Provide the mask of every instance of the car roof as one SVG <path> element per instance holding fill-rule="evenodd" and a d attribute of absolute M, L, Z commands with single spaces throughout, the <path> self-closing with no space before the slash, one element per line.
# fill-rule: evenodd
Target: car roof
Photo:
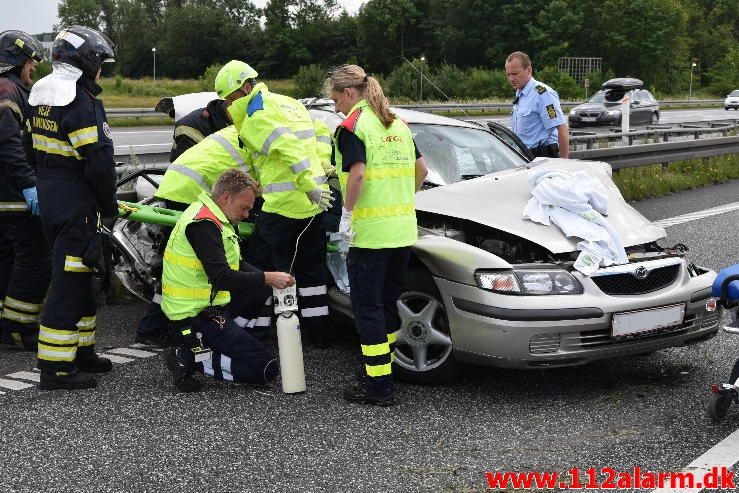
<path fill-rule="evenodd" d="M 409 124 L 425 124 L 448 125 L 478 129 L 485 129 L 481 125 L 430 113 L 391 106 L 391 110 L 404 121 Z M 301 100 L 309 109 L 326 111 L 338 115 L 335 111 L 333 101 L 329 99 L 317 99 L 303 99 Z"/>
<path fill-rule="evenodd" d="M 602 84 L 602 89 L 619 89 L 623 90 L 640 89 L 644 87 L 643 81 L 635 78 L 615 78 L 607 81 Z"/>

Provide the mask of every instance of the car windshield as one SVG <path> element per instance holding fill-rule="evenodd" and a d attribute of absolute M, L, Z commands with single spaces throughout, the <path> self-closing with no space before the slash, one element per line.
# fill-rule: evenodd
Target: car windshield
<path fill-rule="evenodd" d="M 739 96 L 739 89 L 737 90 L 735 90 L 730 93 L 729 96 L 734 97 L 735 97 Z"/>
<path fill-rule="evenodd" d="M 410 124 L 411 130 L 416 144 L 420 152 L 424 157 L 429 170 L 426 182 L 435 185 L 445 185 L 503 170 L 519 167 L 527 164 L 523 158 L 492 134 L 481 129 L 440 125 L 418 124 Z"/>
<path fill-rule="evenodd" d="M 588 100 L 590 103 L 604 103 L 605 101 L 605 92 L 601 91 L 600 91 L 596 93 Z"/>

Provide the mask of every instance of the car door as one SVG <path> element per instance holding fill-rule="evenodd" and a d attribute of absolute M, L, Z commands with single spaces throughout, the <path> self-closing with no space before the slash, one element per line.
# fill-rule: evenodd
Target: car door
<path fill-rule="evenodd" d="M 649 102 L 647 97 L 642 90 L 633 90 L 632 105 L 632 123 L 645 123 L 649 122 Z"/>
<path fill-rule="evenodd" d="M 533 155 L 517 135 L 508 128 L 494 121 L 488 121 L 487 124 L 488 129 L 509 147 L 511 148 L 529 161 L 533 161 L 534 157 Z"/>

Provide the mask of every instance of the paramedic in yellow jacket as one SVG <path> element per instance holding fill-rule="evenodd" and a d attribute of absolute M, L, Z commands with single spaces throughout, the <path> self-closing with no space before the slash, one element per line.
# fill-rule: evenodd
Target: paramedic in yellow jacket
<path fill-rule="evenodd" d="M 357 380 L 344 390 L 344 398 L 350 402 L 386 406 L 394 405 L 394 385 L 392 375 L 392 364 L 397 332 L 400 328 L 397 304 L 403 285 L 411 247 L 417 240 L 417 227 L 415 211 L 415 194 L 420 188 L 427 174 L 425 161 L 416 148 L 409 127 L 389 109 L 387 101 L 377 80 L 367 75 L 360 66 L 346 65 L 335 68 L 327 81 L 327 90 L 335 104 L 335 110 L 348 116 L 337 128 L 335 137 L 335 159 L 344 201 L 339 233 L 350 246 L 347 257 L 352 307 L 359 336 L 364 367 Z"/>
<path fill-rule="evenodd" d="M 327 346 L 326 319 L 328 314 L 325 259 L 326 255 L 325 229 L 318 215 L 330 207 L 332 199 L 324 167 L 328 167 L 330 159 L 316 137 L 327 137 L 319 132 L 307 109 L 297 100 L 270 92 L 265 84 L 256 82 L 257 72 L 243 61 L 232 60 L 223 67 L 216 76 L 215 89 L 219 97 L 226 101 L 227 108 L 246 151 L 251 155 L 252 174 L 262 186 L 264 203 L 249 245 L 249 261 L 261 270 L 289 272 L 296 277 L 299 311 L 304 338 L 318 346 Z M 271 307 L 267 306 L 252 331 L 258 337 L 265 337 L 270 325 Z"/>

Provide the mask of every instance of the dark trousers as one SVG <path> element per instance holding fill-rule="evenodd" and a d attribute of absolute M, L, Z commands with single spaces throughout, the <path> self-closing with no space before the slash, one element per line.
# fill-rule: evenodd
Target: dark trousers
<path fill-rule="evenodd" d="M 43 372 L 69 372 L 76 368 L 75 362 L 95 357 L 94 352 L 97 305 L 92 293 L 92 270 L 82 264 L 82 258 L 90 243 L 97 236 L 96 227 L 97 217 L 93 210 L 88 217 L 83 215 L 56 224 L 53 217 L 42 216 L 44 231 L 48 242 L 51 246 L 52 270 L 51 285 L 40 325 L 38 355 L 38 368 Z"/>
<path fill-rule="evenodd" d="M 347 264 L 350 286 L 350 296 L 360 343 L 365 370 L 371 385 L 392 387 L 392 364 L 395 345 L 395 333 L 400 327 L 397 305 L 397 301 L 402 291 L 410 252 L 410 248 L 368 249 L 351 247 L 348 252 Z"/>
<path fill-rule="evenodd" d="M 0 322 L 0 330 L 4 332 L 18 344 L 22 335 L 39 333 L 39 318 L 49 285 L 51 274 L 51 264 L 49 250 L 42 230 L 40 218 L 25 214 L 0 216 L 0 311 L 2 315 Z"/>
<path fill-rule="evenodd" d="M 260 385 L 268 383 L 274 379 L 279 372 L 279 363 L 275 356 L 259 341 L 246 330 L 237 325 L 227 310 L 222 310 L 220 320 L 214 311 L 213 316 L 202 314 L 186 321 L 172 322 L 176 332 L 181 332 L 183 327 L 190 325 L 193 330 L 201 334 L 202 343 L 213 351 L 211 359 L 196 366 L 199 371 L 218 380 L 230 381 Z"/>
<path fill-rule="evenodd" d="M 291 272 L 296 278 L 299 312 L 302 330 L 309 338 L 326 329 L 326 318 L 328 314 L 326 275 L 326 236 L 321 214 L 305 219 L 292 219 L 276 214 L 262 211 L 257 219 L 254 232 L 249 242 L 249 262 L 262 271 L 274 271 Z M 253 333 L 260 338 L 265 338 L 271 324 L 272 310 L 271 304 L 265 304 L 265 300 L 261 300 L 262 311 L 253 328 Z M 293 268 L 289 270 L 295 256 Z"/>

